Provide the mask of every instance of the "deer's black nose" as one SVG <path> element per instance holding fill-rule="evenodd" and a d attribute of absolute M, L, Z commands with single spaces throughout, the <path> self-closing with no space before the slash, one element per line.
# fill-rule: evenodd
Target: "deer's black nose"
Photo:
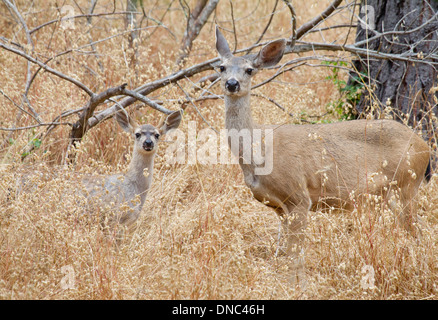
<path fill-rule="evenodd" d="M 149 139 L 145 140 L 143 144 L 143 148 L 148 151 L 152 150 L 154 146 L 154 145 L 153 141 Z"/>
<path fill-rule="evenodd" d="M 228 79 L 225 84 L 225 88 L 230 92 L 235 92 L 239 91 L 240 87 L 240 85 L 238 81 L 234 79 Z"/>

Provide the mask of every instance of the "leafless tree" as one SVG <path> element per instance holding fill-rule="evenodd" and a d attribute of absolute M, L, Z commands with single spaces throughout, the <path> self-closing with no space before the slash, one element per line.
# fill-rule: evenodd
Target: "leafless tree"
<path fill-rule="evenodd" d="M 16 125 L 12 127 L 1 127 L 1 131 L 12 132 L 38 127 L 47 127 L 38 137 L 43 141 L 57 126 L 66 125 L 71 126 L 70 137 L 71 144 L 80 141 L 88 131 L 111 117 L 120 107 L 128 108 L 138 101 L 168 115 L 173 111 L 164 106 L 168 103 L 190 104 L 196 107 L 197 101 L 221 98 L 210 91 L 218 76 L 214 69 L 220 59 L 214 58 L 191 65 L 184 64 L 202 28 L 207 24 L 221 24 L 214 13 L 218 6 L 219 0 L 198 0 L 191 9 L 186 1 L 171 1 L 161 18 L 153 18 L 148 9 L 137 5 L 137 1 L 128 0 L 126 11 L 117 11 L 115 5 L 106 12 L 95 13 L 96 1 L 92 1 L 88 13 L 61 17 L 30 29 L 14 1 L 3 0 L 10 16 L 21 26 L 27 42 L 21 43 L 15 39 L 0 36 L 0 48 L 27 60 L 27 70 L 26 83 L 21 102 L 16 103 L 9 99 L 11 107 L 17 109 Z M 171 5 L 177 7 L 183 12 L 187 22 L 183 38 L 179 41 L 181 52 L 176 61 L 180 65 L 174 72 L 130 89 L 124 84 L 102 90 L 90 88 L 74 76 L 60 72 L 52 62 L 54 58 L 42 59 L 38 52 L 34 52 L 33 35 L 40 30 L 59 23 L 86 18 L 88 22 L 109 17 L 128 17 L 134 21 L 126 31 L 116 34 L 110 34 L 104 39 L 94 39 L 82 48 L 89 47 L 94 51 L 93 45 L 111 38 L 126 35 L 138 37 L 137 31 L 143 30 L 141 19 L 147 19 L 147 28 L 150 24 L 165 29 L 171 37 L 176 38 L 174 31 L 162 22 Z M 358 1 L 334 0 L 320 14 L 298 26 L 297 13 L 291 0 L 276 1 L 261 34 L 256 35 L 253 44 L 238 48 L 238 39 L 232 1 L 227 1 L 230 8 L 230 23 L 235 41 L 235 54 L 250 54 L 255 49 L 269 42 L 265 34 L 276 14 L 284 9 L 290 16 L 290 24 L 287 37 L 286 57 L 270 78 L 255 86 L 262 86 L 279 76 L 303 66 L 320 67 L 328 67 L 322 62 L 332 59 L 322 54 L 331 51 L 347 53 L 346 60 L 356 59 L 362 63 L 369 60 L 375 63 L 389 62 L 393 65 L 414 65 L 420 68 L 431 68 L 436 71 L 438 64 L 436 49 L 422 53 L 418 49 L 431 46 L 430 37 L 436 37 L 436 11 L 416 24 L 408 25 L 401 20 L 393 29 L 376 29 L 369 32 L 367 37 L 361 37 L 360 30 L 354 44 L 347 39 L 334 42 L 323 41 L 319 42 L 308 40 L 309 36 L 317 31 L 324 40 L 324 32 L 334 28 L 344 28 L 354 36 L 355 29 L 366 19 L 360 11 Z M 62 112 L 53 119 L 44 119 L 37 112 L 27 97 L 29 89 L 40 71 L 47 72 L 78 87 L 88 98 L 87 103 L 74 109 Z M 154 99 L 148 96 L 160 89 L 169 86 L 177 86 L 181 92 L 181 96 L 178 100 Z M 195 100 L 178 83 L 187 81 L 203 92 Z M 403 51 L 389 50 L 375 45 L 376 41 L 383 41 L 387 44 L 401 46 L 408 49 Z M 400 43 L 402 39 L 410 38 L 417 29 L 428 29 L 424 36 L 413 40 L 409 43 Z M 30 125 L 20 125 L 20 118 L 23 113 L 30 115 L 34 123 Z M 350 23 L 336 24 L 336 16 L 341 14 L 351 16 Z M 430 96 L 423 101 L 436 99 L 436 94 L 423 89 L 421 95 Z M 342 66 L 348 70 L 360 70 L 359 64 Z M 55 56 L 68 55 L 79 48 L 71 48 Z M 207 87 L 202 86 L 203 79 L 208 79 L 213 82 Z M 367 78 L 361 80 L 367 88 L 371 81 Z M 269 97 L 263 96 L 267 100 L 282 108 L 279 104 Z M 190 79 L 196 76 L 201 77 L 201 81 L 196 83 Z M 7 98 L 9 93 L 2 89 L 1 94 Z M 410 21 L 413 15 L 409 14 L 403 21 Z M 30 144 L 27 151 L 31 152 L 34 145 Z M 32 72 L 33 65 L 37 67 L 36 71 Z M 146 37 L 154 36 L 151 31 Z"/>

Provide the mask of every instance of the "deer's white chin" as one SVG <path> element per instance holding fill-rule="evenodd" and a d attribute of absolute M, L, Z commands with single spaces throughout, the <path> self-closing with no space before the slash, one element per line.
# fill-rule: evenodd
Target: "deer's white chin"
<path fill-rule="evenodd" d="M 154 147 L 143 147 L 143 152 L 148 153 L 150 153 L 154 152 Z"/>
<path fill-rule="evenodd" d="M 247 95 L 245 94 L 247 93 L 243 92 L 240 90 L 233 92 L 231 92 L 227 90 L 225 90 L 225 95 L 229 96 L 230 97 L 239 97 Z"/>

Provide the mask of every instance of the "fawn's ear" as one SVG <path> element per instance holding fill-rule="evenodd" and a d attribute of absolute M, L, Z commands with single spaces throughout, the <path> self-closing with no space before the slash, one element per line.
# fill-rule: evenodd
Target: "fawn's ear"
<path fill-rule="evenodd" d="M 264 68 L 276 65 L 280 61 L 283 56 L 286 44 L 286 41 L 283 39 L 279 39 L 268 44 L 264 46 L 253 60 L 254 66 L 258 68 Z"/>
<path fill-rule="evenodd" d="M 228 44 L 225 38 L 219 30 L 219 29 L 216 25 L 216 33 L 215 31 L 216 37 L 216 48 L 220 56 L 221 60 L 225 59 L 223 58 L 228 58 L 232 56 L 232 54 Z"/>
<path fill-rule="evenodd" d="M 126 111 L 127 110 L 121 110 L 115 114 L 115 117 L 118 123 L 123 130 L 129 133 L 133 133 L 137 125 L 134 120 L 131 119 Z"/>
<path fill-rule="evenodd" d="M 167 116 L 167 117 L 161 126 L 159 130 L 160 130 L 161 134 L 166 134 L 169 130 L 178 128 L 178 127 L 180 124 L 182 117 L 183 110 L 179 110 L 181 111 L 176 111 Z"/>

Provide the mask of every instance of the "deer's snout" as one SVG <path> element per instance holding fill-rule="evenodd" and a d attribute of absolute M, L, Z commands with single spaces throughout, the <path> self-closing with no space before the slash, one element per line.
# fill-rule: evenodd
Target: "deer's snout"
<path fill-rule="evenodd" d="M 232 93 L 237 92 L 240 90 L 240 86 L 239 82 L 235 79 L 228 79 L 225 84 L 225 88 L 230 92 Z"/>
<path fill-rule="evenodd" d="M 144 150 L 149 151 L 151 151 L 154 147 L 154 142 L 150 139 L 148 139 L 144 141 L 143 146 Z"/>

